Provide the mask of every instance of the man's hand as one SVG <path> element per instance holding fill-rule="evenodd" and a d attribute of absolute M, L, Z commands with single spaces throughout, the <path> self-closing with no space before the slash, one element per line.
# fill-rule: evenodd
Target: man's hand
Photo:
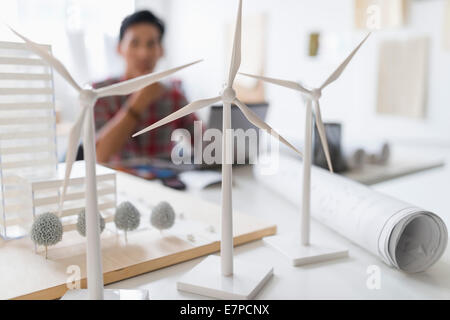
<path fill-rule="evenodd" d="M 165 91 L 165 87 L 161 83 L 157 82 L 142 89 L 136 92 L 131 95 L 127 102 L 130 107 L 138 114 L 143 114 L 150 104 L 156 101 L 163 95 Z"/>

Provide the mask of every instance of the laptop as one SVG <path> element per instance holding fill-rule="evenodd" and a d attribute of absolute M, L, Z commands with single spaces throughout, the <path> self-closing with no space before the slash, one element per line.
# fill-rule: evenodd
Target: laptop
<path fill-rule="evenodd" d="M 257 146 L 257 153 L 259 150 L 259 129 L 255 126 L 245 117 L 241 111 L 236 105 L 232 105 L 231 110 L 231 126 L 233 130 L 242 129 L 244 132 L 250 129 L 255 129 L 257 134 L 256 136 Z M 208 128 L 213 128 L 222 131 L 223 107 L 222 105 L 216 105 L 211 107 L 208 124 Z M 261 120 L 265 121 L 267 115 L 268 107 L 269 107 L 268 103 L 260 103 L 256 104 L 246 104 Z M 238 163 L 237 152 L 237 144 L 235 138 L 234 149 L 234 164 L 245 164 L 249 164 L 250 150 L 247 140 L 245 143 L 245 152 Z M 207 165 L 203 165 L 202 168 L 207 167 L 212 167 Z M 242 159 L 244 162 L 242 163 Z"/>
<path fill-rule="evenodd" d="M 232 104 L 231 113 L 231 121 L 233 129 L 242 129 L 245 131 L 250 128 L 259 129 L 248 121 L 238 107 Z M 208 126 L 210 128 L 216 128 L 222 131 L 222 114 L 223 105 L 215 105 L 217 106 L 212 106 L 209 117 Z M 262 103 L 258 104 L 246 104 L 260 119 L 265 120 L 267 115 L 268 107 L 268 103 Z"/>
<path fill-rule="evenodd" d="M 207 164 L 203 161 L 202 164 L 183 164 L 175 165 L 170 159 L 150 158 L 139 158 L 126 161 L 122 161 L 121 164 L 137 172 L 128 172 L 145 178 L 147 174 L 155 178 L 173 178 L 172 176 L 186 171 L 199 170 L 217 169 L 221 167 L 221 163 Z M 245 132 L 249 129 L 257 129 L 256 133 L 259 133 L 259 129 L 248 121 L 237 106 L 232 105 L 231 112 L 231 121 L 233 130 L 241 129 Z M 207 128 L 213 128 L 222 131 L 222 113 L 223 109 L 222 105 L 217 105 L 211 107 Z M 261 120 L 265 121 L 269 105 L 266 103 L 258 104 L 246 104 Z M 248 138 L 245 144 L 245 154 L 242 154 L 240 159 L 238 159 L 236 150 L 237 146 L 236 139 L 234 144 L 235 152 L 234 151 L 235 159 L 234 164 L 239 165 L 245 165 L 250 163 L 249 154 Z M 259 146 L 259 134 L 255 136 Z M 171 171 L 170 177 L 168 176 L 168 172 Z M 161 174 L 165 177 L 160 176 Z M 221 138 L 220 145 L 221 147 Z"/>

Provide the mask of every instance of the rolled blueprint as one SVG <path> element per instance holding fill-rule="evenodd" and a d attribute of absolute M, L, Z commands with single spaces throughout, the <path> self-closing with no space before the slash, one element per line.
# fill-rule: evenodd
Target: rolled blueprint
<path fill-rule="evenodd" d="M 422 272 L 434 264 L 444 253 L 448 239 L 448 234 L 446 226 L 442 219 L 433 213 L 376 191 L 344 177 L 329 172 L 317 167 L 313 167 L 311 175 L 311 215 L 317 220 L 363 248 L 378 256 L 388 265 L 409 273 Z M 255 175 L 261 182 L 293 203 L 301 210 L 302 180 L 302 162 L 292 158 L 281 156 L 279 160 L 278 169 L 275 174 L 268 174 L 260 164 L 255 166 Z M 259 163 L 269 163 L 263 160 Z"/>

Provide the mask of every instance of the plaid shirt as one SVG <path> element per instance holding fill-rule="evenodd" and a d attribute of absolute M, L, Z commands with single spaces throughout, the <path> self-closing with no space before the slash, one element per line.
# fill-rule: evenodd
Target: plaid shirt
<path fill-rule="evenodd" d="M 173 146 L 171 139 L 171 135 L 173 131 L 179 128 L 184 128 L 189 130 L 192 138 L 194 137 L 194 121 L 198 120 L 195 114 L 191 114 L 163 126 L 134 138 L 130 138 L 125 144 L 120 152 L 111 157 L 110 161 L 118 164 L 122 160 L 138 158 L 155 157 L 170 158 L 170 154 Z M 163 85 L 166 89 L 165 93 L 156 101 L 150 104 L 142 116 L 134 131 L 137 132 L 158 121 L 184 106 L 188 103 L 180 88 L 181 86 L 179 81 L 173 81 L 168 85 Z M 98 99 L 94 109 L 95 126 L 97 132 L 110 120 L 115 116 L 124 105 L 129 96 L 113 96 Z M 92 88 L 99 88 L 113 84 L 124 80 L 120 78 L 113 78 L 102 82 L 94 83 Z"/>

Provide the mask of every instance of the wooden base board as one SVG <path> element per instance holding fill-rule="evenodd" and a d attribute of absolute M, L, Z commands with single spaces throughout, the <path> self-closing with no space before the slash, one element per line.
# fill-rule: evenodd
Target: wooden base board
<path fill-rule="evenodd" d="M 219 235 L 220 225 L 220 206 L 203 201 L 185 193 L 168 189 L 154 182 L 148 182 L 119 172 L 117 178 L 118 196 L 119 200 L 128 199 L 142 211 L 141 226 L 138 230 L 128 233 L 128 243 L 125 242 L 123 233 L 116 231 L 113 224 L 108 224 L 106 229 L 102 234 L 102 244 L 104 279 L 105 284 L 111 283 L 220 251 Z M 43 249 L 39 247 L 37 255 L 34 251 L 34 246 L 29 238 L 9 241 L 0 241 L 0 299 L 58 299 L 68 290 L 66 282 L 72 280 L 73 273 L 68 272 L 68 266 L 79 266 L 81 273 L 81 288 L 86 288 L 85 238 L 81 237 L 75 230 L 64 234 L 63 241 L 53 247 L 48 248 L 48 257 L 46 261 Z M 234 244 L 238 245 L 263 238 L 276 233 L 276 225 L 263 222 L 253 217 L 234 212 Z M 150 208 L 163 200 L 169 201 L 179 216 L 174 227 L 161 233 L 150 226 L 149 219 Z"/>

